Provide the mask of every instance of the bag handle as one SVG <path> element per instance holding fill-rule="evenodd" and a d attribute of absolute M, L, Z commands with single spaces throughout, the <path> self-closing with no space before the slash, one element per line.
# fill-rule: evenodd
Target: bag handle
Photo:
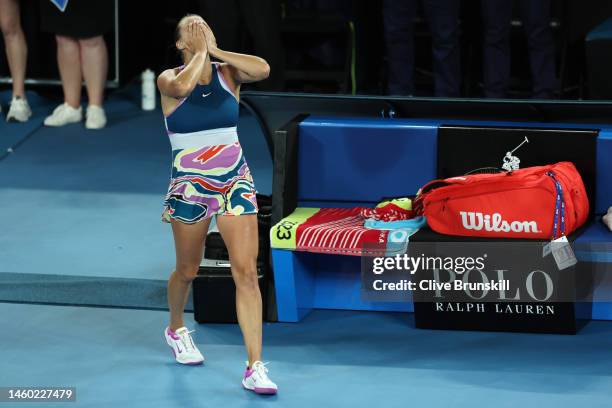
<path fill-rule="evenodd" d="M 423 200 L 426 195 L 432 191 L 438 188 L 447 186 L 453 184 L 445 180 L 441 179 L 436 179 L 429 182 L 422 187 L 417 194 L 417 195 L 413 202 L 413 211 L 418 215 L 423 215 L 424 211 L 423 204 Z"/>
<path fill-rule="evenodd" d="M 413 207 L 418 215 L 423 215 L 423 207 L 422 202 L 425 196 L 432 191 L 438 188 L 447 186 L 451 185 L 460 184 L 457 180 L 467 180 L 471 177 L 478 174 L 467 174 L 464 176 L 457 176 L 445 179 L 436 179 L 429 182 L 422 187 L 413 204 Z M 502 174 L 510 176 L 514 173 L 512 172 L 507 172 L 503 171 L 498 173 L 486 173 L 491 174 L 500 175 Z M 453 179 L 457 181 L 457 183 L 453 183 Z"/>

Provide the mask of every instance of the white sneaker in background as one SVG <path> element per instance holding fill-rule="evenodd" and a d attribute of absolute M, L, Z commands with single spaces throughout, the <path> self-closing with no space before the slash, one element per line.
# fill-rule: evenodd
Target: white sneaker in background
<path fill-rule="evenodd" d="M 612 230 L 612 207 L 610 207 L 607 212 L 606 215 L 603 216 L 603 220 L 604 224 L 608 227 L 611 232 Z"/>
<path fill-rule="evenodd" d="M 192 331 L 189 331 L 186 327 L 182 327 L 173 332 L 168 326 L 164 332 L 167 343 L 171 349 L 177 362 L 187 365 L 198 365 L 204 363 L 204 358 L 196 346 L 191 336 Z"/>
<path fill-rule="evenodd" d="M 86 116 L 86 122 L 85 127 L 88 129 L 103 129 L 106 125 L 107 121 L 104 109 L 102 107 L 94 105 L 89 105 L 87 109 Z"/>
<path fill-rule="evenodd" d="M 7 122 L 15 122 L 13 121 L 21 122 L 25 122 L 31 117 L 32 113 L 30 106 L 25 98 L 13 96 L 9 110 L 6 117 Z"/>
<path fill-rule="evenodd" d="M 66 125 L 72 123 L 80 122 L 82 119 L 82 109 L 80 105 L 77 109 L 72 107 L 66 103 L 64 103 L 55 108 L 55 109 L 51 115 L 47 117 L 44 121 L 45 126 L 57 127 Z"/>
<path fill-rule="evenodd" d="M 260 361 L 255 361 L 250 369 L 247 361 L 247 367 L 242 381 L 243 387 L 258 394 L 276 394 L 278 390 L 278 386 L 267 377 L 268 369 L 264 366 L 268 363 L 263 363 Z"/>

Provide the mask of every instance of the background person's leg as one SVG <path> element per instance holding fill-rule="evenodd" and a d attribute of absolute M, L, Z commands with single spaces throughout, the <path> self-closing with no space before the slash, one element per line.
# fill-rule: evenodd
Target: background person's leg
<path fill-rule="evenodd" d="M 387 60 L 388 75 L 387 93 L 391 95 L 412 95 L 414 92 L 414 85 L 413 81 L 414 73 L 414 55 L 413 22 L 416 12 L 417 5 L 416 0 L 384 0 L 383 5 L 383 20 L 385 44 L 385 52 Z"/>
<path fill-rule="evenodd" d="M 106 43 L 102 36 L 85 39 L 79 39 L 79 45 L 82 71 L 86 86 L 88 95 L 88 100 L 89 104 L 101 107 L 103 103 L 105 83 L 107 78 L 108 66 L 108 55 Z"/>
<path fill-rule="evenodd" d="M 79 43 L 81 59 L 81 64 L 88 94 L 88 103 L 85 127 L 88 129 L 100 129 L 106 126 L 107 121 L 104 109 L 102 108 L 104 96 L 105 83 L 107 78 L 108 64 L 108 54 L 105 41 L 102 35 L 85 39 L 80 39 Z"/>
<path fill-rule="evenodd" d="M 176 265 L 175 269 L 172 273 L 168 282 L 168 303 L 170 314 L 170 322 L 169 327 L 173 331 L 185 326 L 183 317 L 184 313 L 184 309 L 188 299 L 190 286 L 197 274 L 203 255 L 205 239 L 210 223 L 210 218 L 193 224 L 187 224 L 176 221 L 172 221 L 172 229 L 175 243 L 176 261 Z"/>
<path fill-rule="evenodd" d="M 554 97 L 554 91 L 557 90 L 556 69 L 555 50 L 554 41 L 550 25 L 551 19 L 551 0 L 520 0 L 521 11 L 528 43 L 530 63 L 532 78 L 533 98 L 548 99 Z"/>
<path fill-rule="evenodd" d="M 20 22 L 20 12 L 18 0 L 0 0 L 0 27 L 2 31 L 9 68 L 11 75 L 13 96 L 25 97 L 24 83 L 25 79 L 27 55 L 27 46 Z"/>
<path fill-rule="evenodd" d="M 424 9 L 430 29 L 432 37 L 432 45 L 433 67 L 435 82 L 435 96 L 442 97 L 460 97 L 460 92 L 461 76 L 459 34 L 459 12 L 460 4 L 459 0 L 423 0 Z"/>
<path fill-rule="evenodd" d="M 510 75 L 510 25 L 512 14 L 512 1 L 504 0 L 481 0 L 484 29 L 483 70 L 484 78 L 484 93 L 486 97 L 497 98 L 506 98 Z"/>
<path fill-rule="evenodd" d="M 236 287 L 236 307 L 239 323 L 246 347 L 250 366 L 256 361 L 261 360 L 262 344 L 262 302 L 257 275 L 258 235 L 257 215 L 242 215 L 238 216 L 217 216 L 217 225 L 228 250 L 230 259 L 232 273 Z"/>
<path fill-rule="evenodd" d="M 68 37 L 56 35 L 57 47 L 57 56 L 58 64 L 64 95 L 64 99 L 67 104 L 73 108 L 79 108 L 80 104 L 81 89 L 82 83 L 82 72 L 80 52 L 79 42 L 75 39 Z"/>

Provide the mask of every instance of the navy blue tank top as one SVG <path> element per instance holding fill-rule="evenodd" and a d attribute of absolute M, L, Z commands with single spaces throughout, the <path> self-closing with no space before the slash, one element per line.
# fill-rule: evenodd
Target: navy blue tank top
<path fill-rule="evenodd" d="M 211 63 L 212 69 L 211 82 L 206 85 L 197 84 L 189 96 L 180 101 L 176 108 L 165 119 L 168 134 L 182 134 L 226 128 L 237 127 L 239 115 L 239 105 L 237 100 L 230 88 L 224 80 L 218 63 Z"/>

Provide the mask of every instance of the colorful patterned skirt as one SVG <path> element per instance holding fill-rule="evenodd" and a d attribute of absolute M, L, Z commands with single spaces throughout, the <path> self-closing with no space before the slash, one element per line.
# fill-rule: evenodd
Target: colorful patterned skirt
<path fill-rule="evenodd" d="M 256 198 L 256 192 L 250 170 L 246 162 L 239 141 L 231 144 L 216 145 L 203 147 L 173 150 L 173 165 L 170 185 L 164 203 L 165 208 L 162 217 L 162 221 L 169 222 L 175 220 L 190 224 L 209 218 L 215 215 L 231 215 L 256 214 L 258 210 Z"/>

